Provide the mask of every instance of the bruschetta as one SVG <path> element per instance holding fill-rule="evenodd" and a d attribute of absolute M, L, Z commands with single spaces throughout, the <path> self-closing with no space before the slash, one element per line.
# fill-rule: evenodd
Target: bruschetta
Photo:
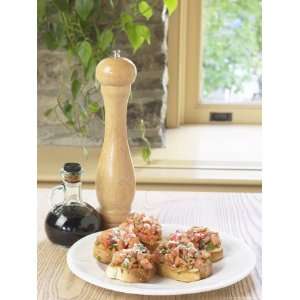
<path fill-rule="evenodd" d="M 187 236 L 194 244 L 198 249 L 203 250 L 203 249 L 209 252 L 211 256 L 210 258 L 212 262 L 215 262 L 223 258 L 223 247 L 222 247 L 220 238 L 218 232 L 217 232 L 210 230 L 206 227 L 197 227 L 195 226 L 186 231 L 187 235 Z"/>
<path fill-rule="evenodd" d="M 120 225 L 120 227 L 125 228 L 130 231 L 133 231 L 139 239 L 141 243 L 143 243 L 151 252 L 156 248 L 162 237 L 162 233 L 161 226 L 158 221 L 158 220 L 152 217 L 146 216 L 142 213 L 131 213 L 127 218 L 125 222 Z"/>
<path fill-rule="evenodd" d="M 106 264 L 110 263 L 112 259 L 114 252 L 124 249 L 132 248 L 134 244 L 139 243 L 139 239 L 134 233 L 129 231 L 124 228 L 115 227 L 101 232 L 97 238 L 94 245 L 93 253 L 95 258 L 99 261 Z"/>
<path fill-rule="evenodd" d="M 107 266 L 106 273 L 109 278 L 115 279 L 127 282 L 133 283 L 144 282 L 148 282 L 154 276 L 155 272 L 155 266 L 153 261 L 153 257 L 149 250 L 142 244 L 136 244 L 131 248 L 122 250 L 114 253 L 112 259 L 111 263 Z"/>
<path fill-rule="evenodd" d="M 184 232 L 177 231 L 169 236 L 170 240 L 182 242 L 188 242 L 188 241 L 192 242 L 197 249 L 201 250 L 205 250 L 211 254 L 210 258 L 213 263 L 223 258 L 223 250 L 218 232 L 212 231 L 205 227 L 195 227 L 197 226 L 191 228 Z"/>
<path fill-rule="evenodd" d="M 157 248 L 154 253 L 155 260 L 157 264 L 160 275 L 169 278 L 179 281 L 187 282 L 191 282 L 200 280 L 209 277 L 212 273 L 212 264 L 210 260 L 210 255 L 207 251 L 203 250 L 198 250 L 192 242 L 184 243 L 172 240 L 168 240 L 170 241 L 161 242 Z"/>

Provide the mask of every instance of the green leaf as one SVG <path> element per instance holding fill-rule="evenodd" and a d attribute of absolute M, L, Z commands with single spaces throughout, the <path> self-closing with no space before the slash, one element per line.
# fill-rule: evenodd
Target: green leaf
<path fill-rule="evenodd" d="M 53 0 L 54 3 L 58 9 L 64 12 L 66 12 L 68 9 L 68 0 Z"/>
<path fill-rule="evenodd" d="M 98 40 L 98 45 L 101 50 L 104 51 L 110 46 L 113 40 L 114 35 L 111 29 L 106 29 L 99 35 Z"/>
<path fill-rule="evenodd" d="M 151 152 L 151 148 L 147 145 L 148 146 L 144 146 L 142 149 L 142 156 L 144 161 L 148 163 L 150 163 Z"/>
<path fill-rule="evenodd" d="M 78 79 L 78 71 L 77 70 L 73 70 L 72 74 L 71 75 L 71 81 L 76 80 L 74 79 Z"/>
<path fill-rule="evenodd" d="M 144 143 L 144 145 L 141 150 L 141 153 L 144 161 L 148 163 L 152 162 L 151 161 L 151 145 L 145 135 L 146 131 L 146 129 L 145 124 L 143 119 L 140 120 L 139 129 L 141 134 L 141 138 Z"/>
<path fill-rule="evenodd" d="M 38 0 L 37 3 L 37 14 L 38 20 L 42 20 L 45 15 L 46 11 L 46 0 Z"/>
<path fill-rule="evenodd" d="M 81 85 L 80 81 L 76 79 L 75 79 L 72 81 L 71 88 L 73 99 L 76 99 L 79 93 Z"/>
<path fill-rule="evenodd" d="M 50 25 L 48 29 L 45 33 L 43 37 L 47 48 L 51 50 L 55 50 L 56 48 L 61 47 L 65 44 L 66 40 L 63 24 L 61 22 L 57 21 L 57 22 L 48 24 Z"/>
<path fill-rule="evenodd" d="M 64 104 L 63 109 L 63 113 L 66 118 L 71 122 L 73 122 L 72 117 L 72 111 L 73 107 L 72 106 L 69 102 L 70 101 L 66 101 Z"/>
<path fill-rule="evenodd" d="M 85 21 L 88 17 L 92 11 L 93 9 L 94 4 L 94 0 L 76 0 L 75 5 L 75 9 L 78 14 L 83 21 Z"/>
<path fill-rule="evenodd" d="M 171 16 L 174 11 L 176 10 L 178 3 L 178 1 L 176 0 L 164 0 L 164 4 L 166 7 L 168 11 L 169 16 Z"/>
<path fill-rule="evenodd" d="M 48 109 L 44 112 L 44 116 L 46 117 L 49 117 L 50 115 L 54 110 L 54 108 L 50 108 Z"/>
<path fill-rule="evenodd" d="M 89 106 L 87 107 L 89 112 L 96 113 L 99 111 L 100 107 L 98 102 L 90 101 L 91 102 L 87 105 Z"/>
<path fill-rule="evenodd" d="M 87 67 L 86 69 L 85 67 L 85 78 L 88 80 L 92 80 L 94 77 L 95 76 L 96 62 L 94 58 L 91 58 Z"/>
<path fill-rule="evenodd" d="M 58 47 L 61 47 L 66 44 L 66 39 L 64 29 L 64 25 L 62 23 L 58 22 L 56 22 L 54 28 L 54 33 L 55 37 Z"/>
<path fill-rule="evenodd" d="M 92 47 L 90 43 L 86 41 L 84 41 L 80 43 L 77 50 L 77 53 L 80 59 L 80 60 L 85 68 L 87 68 L 90 60 L 92 56 Z"/>
<path fill-rule="evenodd" d="M 102 0 L 94 0 L 94 4 L 93 11 L 97 13 L 98 13 L 99 9 L 100 9 L 101 1 Z"/>
<path fill-rule="evenodd" d="M 45 33 L 44 38 L 45 43 L 47 48 L 51 50 L 55 50 L 58 46 L 58 45 L 54 32 L 50 31 L 49 31 Z"/>
<path fill-rule="evenodd" d="M 120 17 L 121 22 L 121 26 L 122 30 L 126 31 L 126 25 L 128 24 L 132 24 L 133 22 L 133 18 L 132 16 L 128 14 L 123 12 Z"/>
<path fill-rule="evenodd" d="M 135 53 L 141 46 L 142 46 L 145 40 L 149 43 L 150 43 L 150 31 L 148 27 L 144 25 L 130 24 L 129 22 L 126 26 L 126 33 L 129 41 Z"/>
<path fill-rule="evenodd" d="M 151 33 L 149 27 L 148 27 L 144 25 L 137 25 L 136 30 L 138 35 L 142 36 L 147 42 L 149 45 L 151 42 Z"/>
<path fill-rule="evenodd" d="M 137 33 L 136 29 L 136 25 L 134 24 L 127 24 L 126 27 L 126 33 L 129 41 L 134 51 L 135 52 L 142 45 L 144 41 L 143 37 L 139 36 Z"/>
<path fill-rule="evenodd" d="M 139 11 L 141 14 L 142 15 L 148 20 L 152 17 L 153 13 L 153 11 L 150 5 L 145 1 L 141 1 L 138 6 L 139 10 Z"/>

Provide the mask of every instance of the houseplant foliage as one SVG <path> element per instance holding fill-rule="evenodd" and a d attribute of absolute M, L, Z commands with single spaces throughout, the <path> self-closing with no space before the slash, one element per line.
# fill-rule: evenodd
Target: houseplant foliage
<path fill-rule="evenodd" d="M 50 108 L 45 112 L 46 117 L 54 114 L 61 121 L 62 125 L 81 137 L 88 136 L 90 123 L 93 118 L 97 117 L 104 121 L 104 109 L 97 101 L 93 101 L 91 96 L 99 88 L 94 80 L 95 69 L 97 62 L 110 55 L 121 36 L 125 34 L 134 54 L 146 44 L 151 44 L 151 31 L 147 23 L 152 17 L 158 1 L 134 0 L 38 0 L 38 32 L 43 44 L 50 50 L 63 49 L 67 52 L 69 64 L 68 85 L 68 94 L 58 93 L 56 105 Z M 145 136 L 145 126 L 141 119 L 140 129 L 144 146 L 141 151 L 145 161 L 149 162 L 151 153 L 150 145 Z M 177 7 L 177 0 L 162 0 L 170 16 Z"/>

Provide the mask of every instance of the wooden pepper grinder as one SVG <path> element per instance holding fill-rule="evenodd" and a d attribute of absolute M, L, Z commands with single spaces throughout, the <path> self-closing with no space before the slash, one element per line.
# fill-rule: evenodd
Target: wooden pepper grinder
<path fill-rule="evenodd" d="M 100 212 L 103 218 L 104 226 L 108 228 L 116 226 L 123 222 L 130 211 L 132 201 L 134 197 L 136 185 L 134 169 L 129 148 L 127 134 L 127 105 L 129 96 L 131 92 L 131 84 L 135 81 L 137 72 L 134 63 L 128 59 L 120 56 L 120 51 L 116 50 L 113 57 L 103 59 L 96 67 L 96 77 L 101 85 L 101 92 L 104 98 L 105 116 L 105 130 L 104 139 L 98 163 L 96 174 L 96 187 L 97 197 L 101 207 Z"/>

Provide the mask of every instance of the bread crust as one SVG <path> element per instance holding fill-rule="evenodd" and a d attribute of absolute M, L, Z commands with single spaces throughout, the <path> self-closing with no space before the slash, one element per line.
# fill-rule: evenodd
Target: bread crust
<path fill-rule="evenodd" d="M 210 255 L 210 259 L 213 263 L 214 262 L 221 260 L 224 257 L 223 248 L 221 247 L 219 247 L 214 249 L 210 251 L 209 250 Z"/>
<path fill-rule="evenodd" d="M 105 264 L 109 264 L 111 262 L 114 251 L 106 248 L 100 243 L 101 244 L 94 245 L 93 254 L 96 259 L 101 262 Z"/>
<path fill-rule="evenodd" d="M 123 267 L 119 266 L 114 266 L 108 265 L 106 269 L 106 274 L 109 278 L 114 279 L 120 280 L 126 282 L 132 283 L 147 282 L 152 279 L 155 273 L 155 269 L 147 270 L 141 268 L 127 269 Z"/>
<path fill-rule="evenodd" d="M 212 273 L 212 264 L 210 260 L 207 260 L 200 269 L 194 269 L 190 271 L 183 271 L 174 269 L 165 263 L 162 263 L 158 265 L 158 271 L 161 276 L 165 277 L 179 281 L 186 282 L 191 282 L 200 280 L 209 277 Z"/>

